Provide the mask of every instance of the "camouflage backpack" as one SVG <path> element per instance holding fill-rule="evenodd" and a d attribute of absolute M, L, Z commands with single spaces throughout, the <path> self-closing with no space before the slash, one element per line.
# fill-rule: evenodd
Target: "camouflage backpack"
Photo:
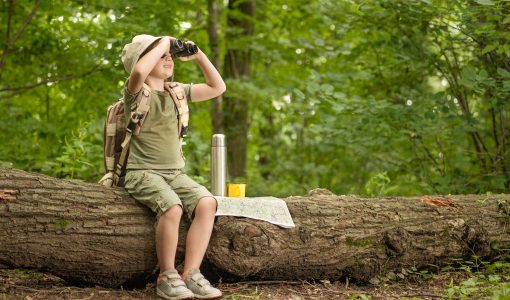
<path fill-rule="evenodd" d="M 151 89 L 148 85 L 144 84 L 141 91 L 130 107 L 131 115 L 128 123 L 124 115 L 125 104 L 122 98 L 108 108 L 104 126 L 103 143 L 104 141 L 104 164 L 106 174 L 99 181 L 100 184 L 111 187 L 116 186 L 123 187 L 130 144 L 132 136 L 140 134 L 140 130 L 149 112 Z M 187 103 L 187 98 L 182 84 L 173 82 L 167 82 L 164 87 L 170 94 L 178 111 L 178 130 L 181 146 L 186 135 L 189 118 L 189 109 Z"/>

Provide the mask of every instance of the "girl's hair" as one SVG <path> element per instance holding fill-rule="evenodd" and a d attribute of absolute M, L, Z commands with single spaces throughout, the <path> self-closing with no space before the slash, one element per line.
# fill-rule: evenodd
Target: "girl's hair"
<path fill-rule="evenodd" d="M 161 40 L 161 38 L 159 38 L 146 48 L 139 57 L 138 60 L 140 59 L 149 52 L 157 46 Z"/>

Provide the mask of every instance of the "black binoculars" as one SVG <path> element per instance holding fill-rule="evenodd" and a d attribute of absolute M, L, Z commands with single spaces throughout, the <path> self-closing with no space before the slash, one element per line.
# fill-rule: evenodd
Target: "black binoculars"
<path fill-rule="evenodd" d="M 197 53 L 199 48 L 195 45 L 191 43 L 186 43 L 178 39 L 173 39 L 172 41 L 171 39 L 170 52 L 172 58 L 173 58 L 189 56 Z"/>

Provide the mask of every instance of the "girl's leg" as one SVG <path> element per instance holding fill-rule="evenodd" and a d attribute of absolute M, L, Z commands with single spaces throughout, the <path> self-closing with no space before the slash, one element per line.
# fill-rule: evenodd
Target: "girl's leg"
<path fill-rule="evenodd" d="M 195 209 L 194 218 L 187 234 L 185 260 L 184 267 L 182 276 L 186 280 L 191 269 L 199 269 L 201 263 L 208 246 L 214 224 L 217 202 L 213 197 L 202 197 L 199 201 Z"/>
<path fill-rule="evenodd" d="M 156 229 L 156 246 L 157 256 L 160 267 L 160 273 L 170 269 L 175 269 L 175 258 L 178 239 L 179 224 L 183 211 L 181 205 L 174 205 L 160 216 Z"/>

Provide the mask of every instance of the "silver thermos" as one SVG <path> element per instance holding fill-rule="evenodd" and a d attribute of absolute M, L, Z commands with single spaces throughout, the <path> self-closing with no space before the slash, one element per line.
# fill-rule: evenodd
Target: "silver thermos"
<path fill-rule="evenodd" d="M 211 157 L 211 191 L 214 196 L 226 196 L 226 143 L 224 134 L 214 134 L 212 138 Z"/>

